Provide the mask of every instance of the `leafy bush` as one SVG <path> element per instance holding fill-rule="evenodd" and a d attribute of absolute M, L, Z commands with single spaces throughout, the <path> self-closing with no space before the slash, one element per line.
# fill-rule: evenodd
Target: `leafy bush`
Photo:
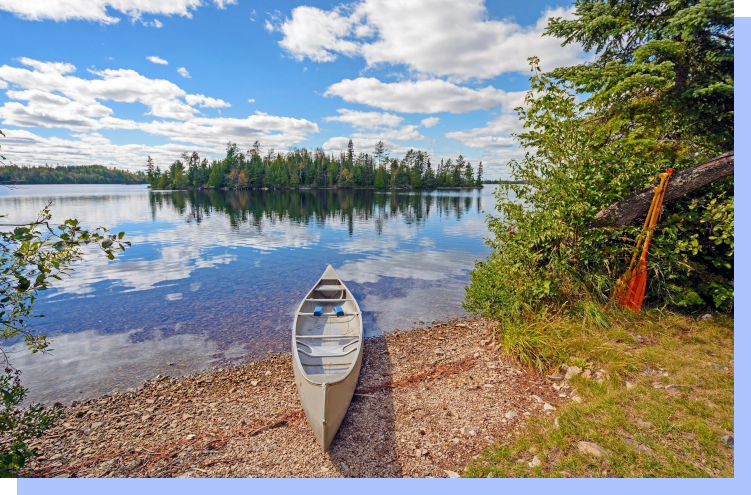
<path fill-rule="evenodd" d="M 525 131 L 515 136 L 527 152 L 522 160 L 510 162 L 513 178 L 525 183 L 501 186 L 496 194 L 498 215 L 489 217 L 491 256 L 475 265 L 464 303 L 466 310 L 513 323 L 551 311 L 582 313 L 591 301 L 606 302 L 614 282 L 627 268 L 641 225 L 605 229 L 593 224 L 596 212 L 654 182 L 659 173 L 670 167 L 681 170 L 733 149 L 733 3 L 722 0 L 702 1 L 642 2 L 579 0 L 572 20 L 553 19 L 546 32 L 598 52 L 594 61 L 543 73 L 536 58 L 530 59 L 533 73 L 525 107 L 517 109 Z M 665 205 L 649 251 L 646 303 L 684 307 L 711 306 L 724 311 L 733 307 L 734 206 L 732 178 L 705 187 Z"/>

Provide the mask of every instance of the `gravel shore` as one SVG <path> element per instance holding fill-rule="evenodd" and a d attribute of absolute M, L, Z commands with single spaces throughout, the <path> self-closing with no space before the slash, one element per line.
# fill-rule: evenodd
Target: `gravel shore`
<path fill-rule="evenodd" d="M 505 362 L 495 345 L 492 322 L 468 318 L 366 340 L 360 382 L 346 417 L 328 453 L 323 454 L 309 430 L 293 381 L 291 358 L 289 353 L 226 369 L 214 369 L 184 377 L 159 377 L 134 390 L 66 406 L 63 418 L 48 435 L 32 444 L 41 455 L 27 465 L 26 475 L 37 477 L 445 477 L 460 474 L 468 462 L 487 446 L 522 429 L 532 415 L 552 414 L 559 399 L 549 379 Z"/>

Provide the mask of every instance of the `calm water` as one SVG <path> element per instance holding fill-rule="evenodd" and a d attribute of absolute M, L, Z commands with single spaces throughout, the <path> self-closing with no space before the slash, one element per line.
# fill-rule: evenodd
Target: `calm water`
<path fill-rule="evenodd" d="M 419 192 L 368 191 L 301 191 L 151 192 L 143 186 L 49 185 L 10 190 L 0 188 L 0 212 L 16 223 L 32 220 L 48 200 L 54 200 L 53 220 L 75 217 L 89 226 L 104 225 L 116 231 L 124 230 L 133 246 L 113 262 L 93 252 L 64 283 L 44 294 L 36 308 L 45 317 L 35 320 L 35 328 L 53 338 L 52 355 L 31 355 L 15 345 L 14 361 L 34 399 L 49 402 L 86 398 L 132 387 L 159 374 L 182 374 L 225 363 L 244 361 L 272 352 L 287 350 L 293 310 L 330 262 L 358 299 L 369 335 L 417 326 L 463 314 L 461 303 L 473 262 L 489 253 L 482 239 L 487 235 L 483 210 L 493 210 L 492 186 L 482 190 Z"/>

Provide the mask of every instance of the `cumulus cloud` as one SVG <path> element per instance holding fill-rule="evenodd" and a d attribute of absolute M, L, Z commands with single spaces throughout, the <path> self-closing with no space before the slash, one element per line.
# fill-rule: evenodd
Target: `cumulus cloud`
<path fill-rule="evenodd" d="M 189 78 L 191 77 L 187 69 L 183 67 L 181 67 L 177 69 L 177 71 L 181 76 L 185 78 Z"/>
<path fill-rule="evenodd" d="M 307 139 L 308 134 L 318 132 L 318 125 L 308 120 L 270 115 L 260 112 L 245 118 L 203 117 L 196 108 L 225 108 L 230 106 L 229 102 L 201 94 L 188 94 L 180 87 L 169 81 L 148 78 L 132 70 L 123 69 L 88 72 L 95 78 L 85 79 L 72 74 L 77 69 L 71 64 L 19 59 L 27 68 L 0 65 L 0 86 L 12 88 L 5 92 L 9 100 L 0 107 L 0 123 L 5 126 L 67 129 L 77 132 L 71 139 L 46 138 L 25 130 L 7 130 L 8 139 L 3 141 L 3 150 L 9 160 L 22 163 L 66 163 L 70 164 L 99 163 L 142 168 L 146 154 L 172 157 L 187 149 L 194 149 L 217 155 L 222 154 L 227 140 L 248 146 L 256 140 L 274 149 L 285 149 Z M 97 132 L 102 129 L 135 130 L 167 138 L 171 143 L 162 146 L 130 145 L 116 145 Z M 163 120 L 139 121 L 117 118 L 112 108 L 105 105 L 107 101 L 145 104 L 148 108 L 148 114 Z"/>
<path fill-rule="evenodd" d="M 358 103 L 383 109 L 406 113 L 437 113 L 441 112 L 462 113 L 480 109 L 491 110 L 501 105 L 504 109 L 512 109 L 523 100 L 525 92 L 508 92 L 489 86 L 475 90 L 438 79 L 385 83 L 375 78 L 360 77 L 353 80 L 347 79 L 329 86 L 323 96 L 338 96 L 349 102 Z"/>
<path fill-rule="evenodd" d="M 119 22 L 120 18 L 109 15 L 107 10 L 119 12 L 133 19 L 139 19 L 143 14 L 166 15 L 177 15 L 190 18 L 195 10 L 203 4 L 202 0 L 78 0 L 52 1 L 6 0 L 0 0 L 0 10 L 8 11 L 23 19 L 39 21 L 47 19 L 58 21 L 79 20 L 95 21 L 104 24 L 113 24 Z M 223 8 L 227 5 L 235 4 L 237 0 L 212 0 L 218 8 Z M 161 27 L 161 22 L 158 26 L 154 20 L 154 27 Z"/>
<path fill-rule="evenodd" d="M 419 2 L 406 2 L 394 0 L 364 0 L 355 3 L 327 10 L 306 6 L 294 8 L 290 17 L 274 25 L 267 20 L 269 32 L 277 31 L 283 35 L 279 45 L 297 60 L 309 59 L 316 62 L 332 62 L 340 54 L 351 57 L 362 56 L 370 67 L 379 64 L 403 65 L 418 73 L 461 80 L 491 78 L 507 72 L 524 72 L 528 70 L 527 57 L 539 56 L 545 69 L 581 62 L 582 50 L 577 44 L 560 47 L 560 39 L 541 36 L 550 17 L 572 17 L 574 7 L 546 10 L 533 26 L 524 26 L 507 19 L 498 20 L 490 18 L 483 0 L 427 0 Z"/>
<path fill-rule="evenodd" d="M 516 141 L 510 134 L 518 132 L 522 129 L 522 124 L 517 115 L 513 114 L 506 114 L 499 116 L 490 122 L 484 127 L 446 133 L 445 137 L 461 141 L 463 145 L 474 148 L 486 149 L 499 148 L 509 148 L 515 145 Z"/>
<path fill-rule="evenodd" d="M 403 121 L 402 117 L 390 113 L 372 112 L 365 112 L 346 109 L 337 109 L 338 116 L 325 117 L 323 120 L 328 122 L 333 121 L 347 123 L 355 127 L 364 128 L 371 128 L 383 126 L 391 127 L 399 125 Z"/>
<path fill-rule="evenodd" d="M 250 98 L 246 101 L 249 103 L 255 103 L 256 100 L 252 98 Z"/>
<path fill-rule="evenodd" d="M 394 154 L 402 154 L 414 147 L 405 145 L 404 141 L 417 141 L 426 139 L 419 132 L 416 125 L 406 125 L 398 128 L 377 128 L 369 132 L 356 132 L 348 136 L 339 136 L 328 139 L 323 145 L 323 149 L 327 151 L 334 152 L 340 151 L 346 149 L 351 138 L 356 150 L 372 153 L 377 142 L 382 141 L 390 152 Z"/>
<path fill-rule="evenodd" d="M 155 64 L 164 65 L 168 65 L 168 61 L 157 56 L 147 56 L 146 59 Z"/>
<path fill-rule="evenodd" d="M 437 124 L 440 120 L 439 118 L 435 117 L 429 117 L 422 120 L 421 121 L 421 125 L 426 128 L 428 128 L 432 127 Z"/>
<path fill-rule="evenodd" d="M 189 94 L 184 97 L 186 101 L 190 106 L 195 106 L 213 108 L 222 108 L 229 107 L 232 105 L 220 99 L 216 99 L 211 97 L 208 97 L 202 94 Z"/>

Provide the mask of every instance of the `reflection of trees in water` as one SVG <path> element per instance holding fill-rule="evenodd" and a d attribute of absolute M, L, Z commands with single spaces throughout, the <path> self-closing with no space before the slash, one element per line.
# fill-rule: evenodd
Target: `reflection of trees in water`
<path fill-rule="evenodd" d="M 217 191 L 213 190 L 190 190 L 169 192 L 151 192 L 150 199 L 152 218 L 156 218 L 158 211 L 167 208 L 172 208 L 189 222 L 201 223 L 205 218 L 217 213 L 225 215 L 234 229 L 246 223 L 260 228 L 264 220 L 272 223 L 287 221 L 305 225 L 312 223 L 322 226 L 329 222 L 346 223 L 350 234 L 353 232 L 355 223 L 375 223 L 376 229 L 381 233 L 384 220 L 392 218 L 403 218 L 406 224 L 421 226 L 430 215 L 453 217 L 459 220 L 475 206 L 479 212 L 482 208 L 480 196 L 477 191 L 427 192 L 410 192 L 363 190 L 279 190 L 260 191 L 240 190 Z"/>

